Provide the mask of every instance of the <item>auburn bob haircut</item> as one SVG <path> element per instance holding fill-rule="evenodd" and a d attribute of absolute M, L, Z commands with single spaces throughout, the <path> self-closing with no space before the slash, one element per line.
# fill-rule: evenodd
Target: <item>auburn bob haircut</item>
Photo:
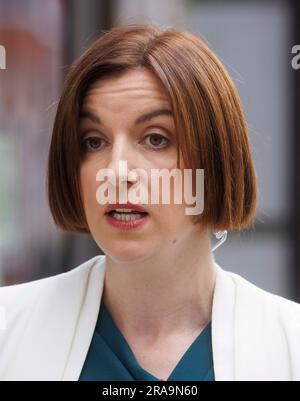
<path fill-rule="evenodd" d="M 150 70 L 160 79 L 169 97 L 174 117 L 178 148 L 177 155 L 181 154 L 185 168 L 204 169 L 204 211 L 200 216 L 193 216 L 196 222 L 214 231 L 225 230 L 240 230 L 253 224 L 257 198 L 257 192 L 255 171 L 250 151 L 248 132 L 238 93 L 228 73 L 216 56 L 201 39 L 187 31 L 174 29 L 162 30 L 158 26 L 130 24 L 125 26 L 119 26 L 107 31 L 90 46 L 79 59 L 72 64 L 66 77 L 56 114 L 49 154 L 47 184 L 49 204 L 55 223 L 64 231 L 89 233 L 80 192 L 79 171 L 82 158 L 78 129 L 81 105 L 84 97 L 92 83 L 110 74 L 121 74 L 133 68 L 144 67 Z"/>

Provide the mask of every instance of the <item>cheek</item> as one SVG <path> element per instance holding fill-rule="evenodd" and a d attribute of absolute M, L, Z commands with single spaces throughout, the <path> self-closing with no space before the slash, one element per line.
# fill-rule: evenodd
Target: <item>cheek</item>
<path fill-rule="evenodd" d="M 159 214 L 159 222 L 164 232 L 169 232 L 173 234 L 182 231 L 183 229 L 191 224 L 188 218 L 185 214 L 185 209 L 184 205 L 170 204 L 172 205 L 162 205 Z"/>
<path fill-rule="evenodd" d="M 81 193 L 85 210 L 87 215 L 88 216 L 93 209 L 97 206 L 96 193 L 97 188 L 96 173 L 95 169 L 87 165 L 83 165 L 80 170 L 80 179 Z"/>

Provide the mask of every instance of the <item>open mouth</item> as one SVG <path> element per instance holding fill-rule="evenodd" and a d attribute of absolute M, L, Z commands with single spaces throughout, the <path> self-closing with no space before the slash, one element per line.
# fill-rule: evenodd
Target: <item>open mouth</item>
<path fill-rule="evenodd" d="M 104 213 L 120 221 L 134 221 L 142 218 L 148 215 L 148 213 L 147 212 L 143 212 L 131 210 L 126 209 L 121 211 L 120 209 L 115 209 L 117 210 L 111 210 L 110 212 Z"/>

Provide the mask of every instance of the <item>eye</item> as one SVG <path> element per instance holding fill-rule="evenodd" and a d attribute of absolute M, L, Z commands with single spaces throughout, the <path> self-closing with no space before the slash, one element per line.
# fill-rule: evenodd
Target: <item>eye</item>
<path fill-rule="evenodd" d="M 99 137 L 88 137 L 82 141 L 82 146 L 84 151 L 92 152 L 100 148 L 103 141 L 103 139 Z"/>
<path fill-rule="evenodd" d="M 160 134 L 156 133 L 154 133 L 146 136 L 146 140 L 149 139 L 150 145 L 151 147 L 155 149 L 159 149 L 167 147 L 170 141 L 169 140 L 169 139 Z"/>

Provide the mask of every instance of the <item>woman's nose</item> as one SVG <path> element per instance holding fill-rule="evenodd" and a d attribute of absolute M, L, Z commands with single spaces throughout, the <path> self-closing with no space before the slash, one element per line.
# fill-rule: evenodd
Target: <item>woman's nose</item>
<path fill-rule="evenodd" d="M 111 169 L 111 173 L 116 177 L 116 182 L 124 181 L 128 181 L 128 174 L 129 170 L 136 168 L 134 160 L 137 160 L 136 150 L 135 152 L 132 145 L 128 140 L 124 138 L 119 138 L 121 139 L 115 141 L 112 147 L 112 151 L 111 151 L 109 163 L 107 168 Z"/>

